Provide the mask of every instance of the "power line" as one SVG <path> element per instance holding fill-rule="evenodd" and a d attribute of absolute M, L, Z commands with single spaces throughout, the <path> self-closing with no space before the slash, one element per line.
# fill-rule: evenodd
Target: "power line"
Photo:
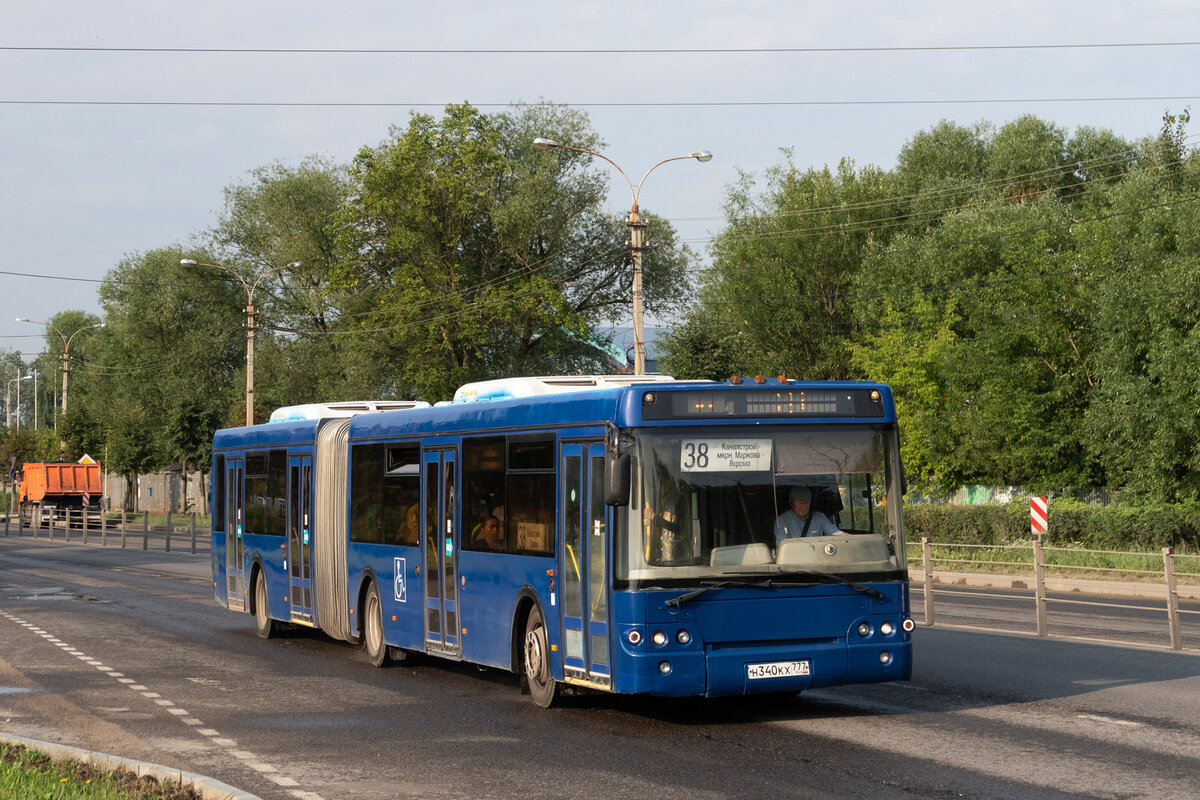
<path fill-rule="evenodd" d="M 862 253 L 848 256 L 806 259 L 782 263 L 741 264 L 739 268 L 741 272 L 786 266 L 797 267 L 802 265 L 862 261 L 886 258 L 891 256 L 940 250 L 947 251 L 959 247 L 1016 238 L 1031 234 L 1123 217 L 1148 211 L 1200 201 L 1200 192 L 1124 211 L 1116 211 L 1085 218 L 1073 218 L 1017 230 L 926 245 Z M 715 266 L 697 268 L 692 272 L 724 274 L 722 268 Z"/>
<path fill-rule="evenodd" d="M 520 108 L 542 106 L 565 108 L 728 108 L 892 106 L 1035 104 L 1105 102 L 1193 101 L 1200 100 L 1200 95 L 1159 95 L 1155 96 L 1102 96 L 1080 97 L 1001 98 L 885 99 L 849 100 L 760 100 L 700 101 L 629 101 L 617 102 L 595 101 L 565 103 L 531 102 L 518 101 L 470 103 L 474 108 Z M 445 108 L 455 102 L 311 101 L 229 101 L 147 100 L 34 100 L 0 99 L 0 105 L 18 106 L 87 107 L 306 108 Z"/>
<path fill-rule="evenodd" d="M 607 55 L 770 54 L 928 52 L 996 51 L 1190 47 L 1199 46 L 1200 42 L 1167 42 L 1058 43 L 1036 44 L 822 47 L 700 48 L 370 48 L 215 48 L 193 47 L 113 47 L 91 46 L 0 46 L 0 51 L 18 52 L 172 53 L 185 54 L 312 54 L 385 55 Z"/>

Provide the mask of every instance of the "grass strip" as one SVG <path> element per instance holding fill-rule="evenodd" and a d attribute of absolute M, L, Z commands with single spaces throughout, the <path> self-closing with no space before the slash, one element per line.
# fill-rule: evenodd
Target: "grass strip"
<path fill-rule="evenodd" d="M 201 796 L 191 786 L 185 787 L 170 781 L 161 781 L 151 776 L 139 776 L 127 769 L 103 770 L 88 764 L 72 760 L 55 762 L 48 756 L 20 745 L 0 744 L 0 800 L 201 800 Z"/>

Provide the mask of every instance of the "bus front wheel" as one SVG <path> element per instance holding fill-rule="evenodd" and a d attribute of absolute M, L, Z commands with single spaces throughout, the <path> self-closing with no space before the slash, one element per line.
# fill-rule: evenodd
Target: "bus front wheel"
<path fill-rule="evenodd" d="M 385 640 L 384 631 L 382 609 L 378 588 L 373 583 L 367 594 L 363 619 L 363 646 L 370 663 L 378 668 L 384 666 L 388 659 L 388 647 Z"/>
<path fill-rule="evenodd" d="M 557 687 L 556 682 L 552 676 L 546 628 L 540 609 L 535 606 L 530 612 L 526 624 L 523 656 L 525 677 L 531 697 L 539 707 L 549 708 L 555 701 Z"/>

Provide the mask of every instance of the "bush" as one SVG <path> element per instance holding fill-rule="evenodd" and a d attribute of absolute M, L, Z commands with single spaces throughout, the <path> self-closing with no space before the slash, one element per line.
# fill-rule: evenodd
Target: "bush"
<path fill-rule="evenodd" d="M 1147 506 L 1091 506 L 1071 500 L 1051 500 L 1048 512 L 1049 523 L 1045 543 L 1052 546 L 1072 546 L 1101 550 L 1159 550 L 1163 547 L 1173 547 L 1181 551 L 1200 552 L 1200 503 Z M 926 536 L 939 543 L 997 545 L 1028 542 L 1032 537 L 1028 502 L 1015 501 L 1004 505 L 944 505 L 922 504 L 905 505 L 903 511 L 906 534 L 910 542 Z"/>

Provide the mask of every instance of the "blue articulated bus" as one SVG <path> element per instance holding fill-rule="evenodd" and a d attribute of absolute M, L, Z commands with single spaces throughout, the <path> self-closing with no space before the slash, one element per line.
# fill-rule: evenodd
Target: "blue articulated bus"
<path fill-rule="evenodd" d="M 766 379 L 695 382 L 642 376 L 577 376 L 492 381 L 464 386 L 450 403 L 356 413 L 310 406 L 276 415 L 277 421 L 214 434 L 213 572 L 215 597 L 223 606 L 255 615 L 259 636 L 268 637 L 282 624 L 311 627 L 361 646 L 376 666 L 414 651 L 516 672 L 538 705 L 550 706 L 565 688 L 671 696 L 709 696 L 795 692 L 813 687 L 907 679 L 911 673 L 911 630 L 901 507 L 902 479 L 892 392 L 884 384 Z M 804 524 L 784 524 L 789 507 Z"/>

